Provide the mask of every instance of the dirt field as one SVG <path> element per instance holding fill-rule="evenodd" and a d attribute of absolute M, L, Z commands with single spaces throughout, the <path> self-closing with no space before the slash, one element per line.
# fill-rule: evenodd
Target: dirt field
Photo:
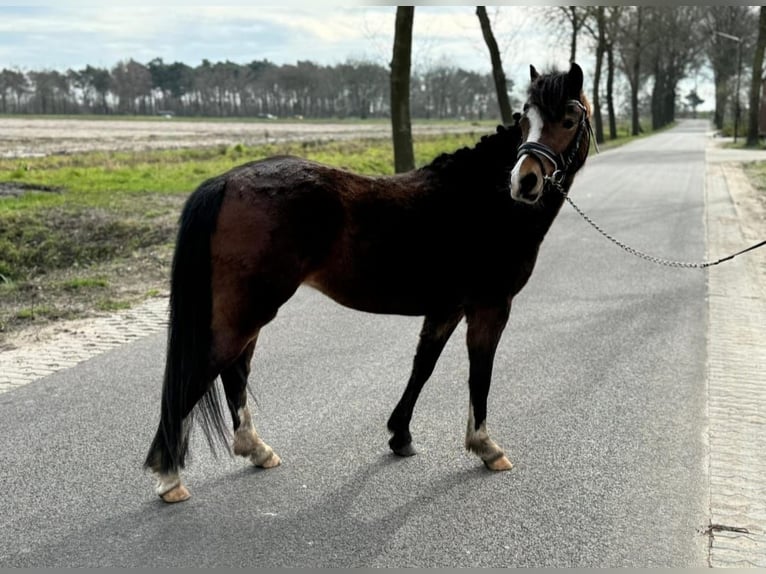
<path fill-rule="evenodd" d="M 252 145 L 282 141 L 316 141 L 358 138 L 377 138 L 390 137 L 391 125 L 386 121 L 322 123 L 313 122 L 251 121 L 246 122 L 228 121 L 191 121 L 177 118 L 149 120 L 104 120 L 0 118 L 0 157 L 28 157 L 101 150 L 126 151 L 241 144 Z M 439 122 L 413 125 L 413 132 L 417 134 L 466 132 L 477 130 L 477 125 L 469 121 L 457 122 Z"/>

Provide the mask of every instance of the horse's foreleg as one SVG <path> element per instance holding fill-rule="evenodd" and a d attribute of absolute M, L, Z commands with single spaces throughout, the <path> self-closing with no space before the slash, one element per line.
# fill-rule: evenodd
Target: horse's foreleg
<path fill-rule="evenodd" d="M 235 454 L 249 458 L 254 465 L 264 468 L 271 468 L 279 465 L 281 461 L 279 456 L 258 436 L 247 404 L 247 381 L 250 371 L 250 366 L 257 338 L 257 334 L 234 363 L 220 373 L 233 423 L 234 434 L 233 449 Z"/>
<path fill-rule="evenodd" d="M 467 325 L 467 343 L 470 363 L 469 382 L 470 399 L 468 421 L 465 440 L 465 447 L 479 456 L 490 470 L 509 470 L 512 466 L 502 449 L 489 436 L 486 425 L 487 407 L 487 399 L 490 386 L 494 357 L 497 346 L 508 319 L 510 308 L 509 304 L 495 307 L 475 307 L 466 311 Z"/>
<path fill-rule="evenodd" d="M 394 453 L 403 456 L 410 456 L 416 453 L 412 445 L 412 439 L 409 428 L 415 404 L 424 385 L 432 373 L 439 357 L 450 336 L 463 316 L 462 310 L 438 316 L 427 316 L 423 324 L 410 378 L 402 397 L 393 411 L 387 423 L 388 429 L 393 435 L 389 441 L 389 445 Z"/>

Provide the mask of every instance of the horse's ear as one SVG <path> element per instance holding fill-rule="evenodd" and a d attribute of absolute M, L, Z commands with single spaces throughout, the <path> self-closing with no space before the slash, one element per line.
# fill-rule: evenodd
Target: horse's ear
<path fill-rule="evenodd" d="M 530 78 L 533 82 L 539 77 L 539 73 L 533 65 L 530 65 Z"/>
<path fill-rule="evenodd" d="M 567 77 L 568 81 L 569 95 L 575 99 L 579 98 L 583 85 L 583 73 L 581 67 L 573 61 L 572 63 Z"/>

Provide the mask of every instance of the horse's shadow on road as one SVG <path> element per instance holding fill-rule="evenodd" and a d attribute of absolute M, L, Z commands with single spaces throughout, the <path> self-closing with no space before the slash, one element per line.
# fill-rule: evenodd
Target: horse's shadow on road
<path fill-rule="evenodd" d="M 270 489 L 279 488 L 279 480 L 262 481 L 270 471 L 247 468 L 207 483 L 205 490 L 214 496 L 195 496 L 189 502 L 169 506 L 154 498 L 117 519 L 112 517 L 83 529 L 75 541 L 71 537 L 39 550 L 43 563 L 57 563 L 63 551 L 78 545 L 80 555 L 88 557 L 83 566 L 236 566 L 353 567 L 374 565 L 378 557 L 384 557 L 393 546 L 407 543 L 398 539 L 398 533 L 412 517 L 437 511 L 441 504 L 448 505 L 455 496 L 455 489 L 469 487 L 479 489 L 496 475 L 479 466 L 453 471 L 432 480 L 410 482 L 392 500 L 390 482 L 385 496 L 377 497 L 375 493 L 391 466 L 400 466 L 398 472 L 418 472 L 401 465 L 406 462 L 392 455 L 383 455 L 377 462 L 362 467 L 339 485 L 311 500 L 305 500 L 295 509 L 276 513 L 268 512 L 266 497 Z"/>

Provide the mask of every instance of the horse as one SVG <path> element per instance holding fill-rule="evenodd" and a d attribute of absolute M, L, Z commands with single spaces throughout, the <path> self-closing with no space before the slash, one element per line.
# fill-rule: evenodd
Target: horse
<path fill-rule="evenodd" d="M 405 457 L 416 454 L 409 427 L 416 401 L 455 327 L 465 318 L 469 359 L 469 406 L 465 445 L 492 471 L 510 470 L 512 465 L 501 447 L 491 439 L 487 427 L 487 403 L 495 352 L 509 316 L 512 300 L 531 277 L 540 247 L 577 173 L 586 161 L 592 136 L 581 68 L 573 62 L 569 70 L 541 74 L 532 66 L 524 114 L 514 113 L 514 124 L 499 126 L 493 134 L 483 136 L 475 146 L 439 156 L 426 166 L 393 176 L 369 177 L 291 156 L 277 156 L 245 164 L 205 181 L 190 195 L 182 210 L 171 271 L 168 336 L 159 425 L 143 465 L 157 477 L 156 492 L 167 503 L 183 501 L 191 495 L 179 476 L 189 447 L 189 432 L 196 413 L 211 449 L 219 439 L 230 451 L 265 469 L 278 466 L 282 459 L 258 436 L 247 402 L 248 377 L 258 335 L 302 284 L 311 286 L 345 306 L 367 312 L 424 317 L 409 380 L 387 423 L 392 453 Z M 220 377 L 233 427 L 233 441 L 226 424 L 216 381 Z"/>

